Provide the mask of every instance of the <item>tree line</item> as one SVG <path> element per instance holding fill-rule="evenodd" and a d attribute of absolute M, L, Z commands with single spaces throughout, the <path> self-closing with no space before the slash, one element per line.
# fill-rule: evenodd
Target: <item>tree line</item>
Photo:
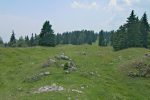
<path fill-rule="evenodd" d="M 86 44 L 90 44 L 90 45 L 97 40 L 97 38 L 98 34 L 94 33 L 94 31 L 87 30 L 75 31 L 69 32 L 65 32 L 61 34 L 59 33 L 55 35 L 54 33 L 54 29 L 53 31 L 52 26 L 49 21 L 46 21 L 43 25 L 43 26 L 39 35 L 35 34 L 32 33 L 32 35 L 30 39 L 29 36 L 22 37 L 22 36 L 17 39 L 16 39 L 14 31 L 12 31 L 12 36 L 11 34 L 10 41 L 7 43 L 3 43 L 2 38 L 0 38 L 0 44 L 4 44 L 5 47 L 25 47 L 40 46 L 44 46 L 55 47 L 56 45 L 63 44 L 70 44 L 77 45 Z"/>
<path fill-rule="evenodd" d="M 92 43 L 96 42 L 98 38 L 98 45 L 101 46 L 112 46 L 114 49 L 116 51 L 132 47 L 137 47 L 150 48 L 150 26 L 148 22 L 147 15 L 145 12 L 140 20 L 135 14 L 133 9 L 130 15 L 127 19 L 127 22 L 119 27 L 119 29 L 115 31 L 109 31 L 111 32 L 101 30 L 99 33 L 95 33 L 94 31 L 90 30 L 83 30 L 79 31 L 65 32 L 61 34 L 60 33 L 56 34 L 54 34 L 54 29 L 53 31 L 52 26 L 49 21 L 46 21 L 43 25 L 43 26 L 39 35 L 35 34 L 31 34 L 33 35 L 29 38 L 29 36 L 22 37 L 22 36 L 18 39 L 16 39 L 14 31 L 12 31 L 12 34 L 8 43 L 3 43 L 3 41 L 1 37 L 0 40 L 0 46 L 2 45 L 10 47 L 25 47 L 40 46 L 44 46 L 55 47 L 56 45 L 63 44 L 71 44 L 76 45 L 87 44 L 92 45 Z"/>

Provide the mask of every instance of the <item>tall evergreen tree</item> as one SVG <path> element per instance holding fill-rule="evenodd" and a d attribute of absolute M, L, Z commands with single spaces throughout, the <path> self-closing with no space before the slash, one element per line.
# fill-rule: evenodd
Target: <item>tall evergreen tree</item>
<path fill-rule="evenodd" d="M 34 40 L 34 44 L 36 47 L 39 43 L 39 36 L 36 34 L 35 33 Z"/>
<path fill-rule="evenodd" d="M 0 45 L 4 44 L 3 43 L 3 40 L 0 36 Z"/>
<path fill-rule="evenodd" d="M 128 47 L 127 44 L 127 34 L 125 28 L 126 30 L 125 26 L 122 26 L 117 30 L 118 31 L 114 33 L 113 40 L 113 47 L 115 51 L 121 50 L 127 48 Z"/>
<path fill-rule="evenodd" d="M 139 25 L 139 21 L 138 17 L 136 17 L 135 13 L 134 15 L 134 10 L 133 10 L 130 15 L 127 19 L 128 19 L 127 22 L 126 26 L 127 30 L 127 43 L 128 47 L 137 47 L 141 46 L 140 39 L 140 32 Z"/>
<path fill-rule="evenodd" d="M 17 42 L 17 47 L 26 47 L 27 46 L 23 37 L 21 36 Z"/>
<path fill-rule="evenodd" d="M 30 46 L 30 41 L 28 36 L 25 36 L 25 42 L 27 46 Z"/>
<path fill-rule="evenodd" d="M 105 46 L 104 33 L 104 31 L 102 29 L 99 34 L 99 46 Z"/>
<path fill-rule="evenodd" d="M 148 44 L 148 48 L 150 48 L 150 31 L 148 34 L 148 41 L 147 39 Z"/>
<path fill-rule="evenodd" d="M 56 38 L 56 43 L 57 45 L 62 43 L 62 35 L 59 33 L 57 33 Z"/>
<path fill-rule="evenodd" d="M 141 19 L 141 23 L 140 28 L 142 40 L 142 46 L 146 48 L 147 48 L 148 43 L 148 39 L 147 36 L 148 38 L 148 33 L 150 28 L 148 23 L 147 14 L 145 12 Z"/>
<path fill-rule="evenodd" d="M 30 40 L 30 46 L 34 46 L 34 39 L 33 32 Z"/>
<path fill-rule="evenodd" d="M 16 40 L 14 31 L 12 31 L 12 34 L 9 42 L 9 46 L 14 47 L 16 46 Z"/>
<path fill-rule="evenodd" d="M 39 44 L 42 46 L 50 46 L 54 47 L 56 45 L 55 41 L 55 37 L 54 32 L 52 29 L 52 25 L 50 25 L 49 21 L 46 21 L 44 24 L 42 30 L 41 28 L 41 32 L 39 36 Z"/>

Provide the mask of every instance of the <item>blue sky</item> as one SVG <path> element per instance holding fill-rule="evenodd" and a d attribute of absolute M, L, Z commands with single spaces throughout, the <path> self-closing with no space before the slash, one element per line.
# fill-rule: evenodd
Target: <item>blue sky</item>
<path fill-rule="evenodd" d="M 17 38 L 22 35 L 25 36 L 25 35 L 29 35 L 29 37 L 32 33 L 36 33 L 39 34 L 44 21 L 49 20 L 50 22 L 53 26 L 52 28 L 54 29 L 55 33 L 61 33 L 67 31 L 80 30 L 84 29 L 93 30 L 97 32 L 101 30 L 101 29 L 108 30 L 115 30 L 121 25 L 126 22 L 126 19 L 129 15 L 132 9 L 135 10 L 136 15 L 138 15 L 140 19 L 141 17 L 145 11 L 148 15 L 149 20 L 150 18 L 150 0 L 0 0 L 0 35 L 3 39 L 4 41 L 8 41 L 10 37 L 12 29 L 13 31 L 14 29 Z"/>

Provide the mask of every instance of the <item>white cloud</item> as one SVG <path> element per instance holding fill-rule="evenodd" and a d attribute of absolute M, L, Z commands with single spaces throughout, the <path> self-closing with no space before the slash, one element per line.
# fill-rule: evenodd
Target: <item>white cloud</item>
<path fill-rule="evenodd" d="M 114 9 L 115 10 L 122 11 L 123 9 L 117 2 L 117 0 L 110 0 L 108 6 L 109 11 L 110 10 Z"/>
<path fill-rule="evenodd" d="M 71 4 L 71 7 L 74 8 L 87 9 L 98 9 L 99 8 L 99 4 L 98 6 L 97 2 L 86 3 L 82 3 L 77 1 L 73 1 Z"/>
<path fill-rule="evenodd" d="M 125 0 L 125 2 L 129 7 L 131 4 L 131 0 Z"/>
<path fill-rule="evenodd" d="M 109 5 L 110 6 L 115 6 L 116 8 L 117 4 L 117 0 L 110 0 Z"/>

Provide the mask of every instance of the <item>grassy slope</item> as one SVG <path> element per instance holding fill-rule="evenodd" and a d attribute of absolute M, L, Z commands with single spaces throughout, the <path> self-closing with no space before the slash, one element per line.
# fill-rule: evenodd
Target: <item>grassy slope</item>
<path fill-rule="evenodd" d="M 74 100 L 76 97 L 80 100 L 110 100 L 144 100 L 150 98 L 150 80 L 148 79 L 130 78 L 126 75 L 122 73 L 120 69 L 120 65 L 131 61 L 136 58 L 139 58 L 149 51 L 144 49 L 137 48 L 133 48 L 117 52 L 113 52 L 112 47 L 101 48 L 95 45 L 91 46 L 86 45 L 78 46 L 67 45 L 65 46 L 59 46 L 55 48 L 46 48 L 42 47 L 30 48 L 0 48 L 0 100 L 61 100 L 66 100 L 69 96 Z M 64 74 L 62 68 L 54 66 L 45 69 L 41 68 L 41 64 L 47 59 L 61 53 L 63 52 L 74 60 L 78 66 L 78 70 L 70 74 Z M 67 90 L 60 92 L 52 92 L 40 94 L 33 94 L 27 93 L 32 90 L 42 86 L 49 85 L 54 83 L 62 86 Z M 28 77 L 42 71 L 50 71 L 52 75 L 46 77 L 39 81 L 32 83 L 27 83 L 23 82 L 24 78 Z M 80 94 L 74 92 L 68 91 L 68 89 L 76 89 L 84 92 Z M 86 56 L 79 54 L 84 50 L 87 54 Z M 82 89 L 81 90 L 81 86 L 89 86 Z M 97 74 L 92 75 L 88 74 L 92 72 Z M 22 91 L 19 91 L 19 88 L 22 88 Z"/>

